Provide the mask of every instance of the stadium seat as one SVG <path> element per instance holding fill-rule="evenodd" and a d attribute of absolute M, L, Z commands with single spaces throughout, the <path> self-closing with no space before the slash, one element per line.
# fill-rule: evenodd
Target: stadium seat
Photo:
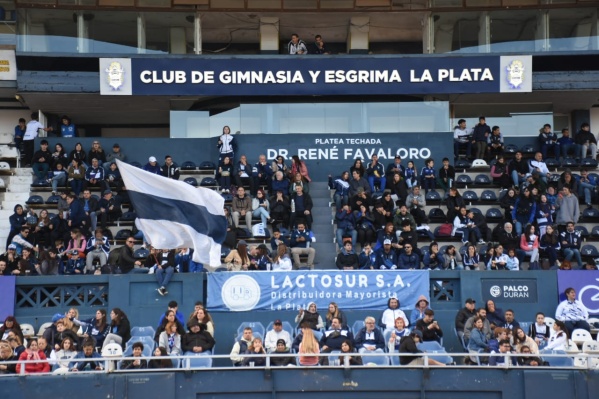
<path fill-rule="evenodd" d="M 488 167 L 488 164 L 482 159 L 475 159 L 472 163 L 472 168 L 484 167 Z"/>
<path fill-rule="evenodd" d="M 10 164 L 9 166 L 8 162 L 0 162 L 0 170 L 10 170 Z"/>
<path fill-rule="evenodd" d="M 456 179 L 456 183 L 467 185 L 471 185 L 472 184 L 472 180 L 469 175 L 463 174 L 459 175 L 458 175 Z"/>
<path fill-rule="evenodd" d="M 429 357 L 431 358 L 445 364 L 449 364 L 453 362 L 453 358 L 447 355 L 445 348 L 436 341 L 424 341 L 417 345 L 418 349 L 424 352 L 429 353 L 435 353 L 436 355 Z"/>
<path fill-rule="evenodd" d="M 33 195 L 29 197 L 29 198 L 26 202 L 26 204 L 44 204 L 44 202 L 43 198 L 39 195 Z"/>
<path fill-rule="evenodd" d="M 122 229 L 118 231 L 115 236 L 115 240 L 124 240 L 131 236 L 132 231 L 128 229 Z"/>
<path fill-rule="evenodd" d="M 497 197 L 494 191 L 492 190 L 484 190 L 481 195 L 481 200 L 484 201 L 493 202 L 497 202 Z"/>
<path fill-rule="evenodd" d="M 191 356 L 193 357 L 183 359 L 183 368 L 212 368 L 212 358 L 208 356 L 203 355 Z"/>
<path fill-rule="evenodd" d="M 217 180 L 211 177 L 204 177 L 201 181 L 200 186 L 204 187 L 211 186 L 218 186 Z"/>
<path fill-rule="evenodd" d="M 488 209 L 485 215 L 486 218 L 488 222 L 500 222 L 503 218 L 504 214 L 503 214 L 502 210 L 501 210 L 497 208 L 492 208 Z"/>
<path fill-rule="evenodd" d="M 252 328 L 252 331 L 255 332 L 259 333 L 263 336 L 265 336 L 265 328 L 263 324 L 259 322 L 255 321 L 251 321 L 247 322 L 243 322 L 238 326 L 237 331 L 237 335 L 242 335 L 245 328 L 248 327 Z"/>
<path fill-rule="evenodd" d="M 362 356 L 362 358 L 364 365 L 368 365 L 369 363 L 380 366 L 388 366 L 389 364 L 389 360 L 387 356 L 385 355 L 381 355 L 377 356 Z"/>
<path fill-rule="evenodd" d="M 232 202 L 233 198 L 233 195 L 230 193 L 222 193 L 221 195 L 223 198 L 225 202 Z"/>
<path fill-rule="evenodd" d="M 545 162 L 548 168 L 557 168 L 561 166 L 561 163 L 557 160 L 553 158 L 549 158 L 545 160 Z"/>
<path fill-rule="evenodd" d="M 567 168 L 577 167 L 579 166 L 578 162 L 573 158 L 565 158 L 562 164 L 563 167 L 569 167 Z"/>
<path fill-rule="evenodd" d="M 581 255 L 584 256 L 599 257 L 599 252 L 595 246 L 593 245 L 587 244 L 582 247 L 580 251 Z"/>
<path fill-rule="evenodd" d="M 569 357 L 560 356 L 560 357 L 550 355 L 566 355 L 566 351 L 550 351 L 548 352 L 541 352 L 543 360 L 548 362 L 550 366 L 555 367 L 573 367 L 573 359 Z"/>
<path fill-rule="evenodd" d="M 478 196 L 475 191 L 470 190 L 466 190 L 462 195 L 463 199 L 466 201 L 478 201 Z"/>
<path fill-rule="evenodd" d="M 25 338 L 30 338 L 35 336 L 35 332 L 34 328 L 31 324 L 23 323 L 21 325 L 20 323 L 22 333 Z"/>
<path fill-rule="evenodd" d="M 571 339 L 578 345 L 582 345 L 584 342 L 589 341 L 593 341 L 592 335 L 589 331 L 582 329 L 573 329 Z"/>
<path fill-rule="evenodd" d="M 545 324 L 551 329 L 552 329 L 555 322 L 555 319 L 552 318 L 548 316 L 545 316 Z"/>
<path fill-rule="evenodd" d="M 518 147 L 516 145 L 512 144 L 507 144 L 504 149 L 504 153 L 509 154 L 514 154 L 518 151 Z"/>
<path fill-rule="evenodd" d="M 579 231 L 582 237 L 586 239 L 589 235 L 589 233 L 586 227 L 581 225 L 576 225 L 574 229 L 577 231 Z"/>
<path fill-rule="evenodd" d="M 564 347 L 566 353 L 571 354 L 576 354 L 580 352 L 580 350 L 575 342 L 571 339 L 569 339 L 567 343 Z"/>
<path fill-rule="evenodd" d="M 583 218 L 588 219 L 599 219 L 599 210 L 596 208 L 588 208 L 584 209 L 582 214 Z"/>
<path fill-rule="evenodd" d="M 482 215 L 482 211 L 478 208 L 475 207 L 471 207 L 469 210 L 476 214 L 478 214 Z"/>
<path fill-rule="evenodd" d="M 201 163 L 199 167 L 200 170 L 214 170 L 216 169 L 216 165 L 213 162 L 209 161 L 205 161 Z"/>
<path fill-rule="evenodd" d="M 126 346 L 127 348 L 131 347 L 134 343 L 139 342 L 143 343 L 144 347 L 144 356 L 151 356 L 155 347 L 156 343 L 153 336 L 141 336 L 135 335 L 137 336 L 132 336 L 128 342 L 127 341 Z M 146 354 L 146 347 L 148 351 L 148 354 Z M 126 349 L 125 353 L 128 350 Z"/>
<path fill-rule="evenodd" d="M 353 324 L 351 329 L 354 336 L 354 337 L 357 336 L 358 332 L 365 326 L 364 320 L 356 320 Z"/>
<path fill-rule="evenodd" d="M 44 202 L 47 204 L 58 204 L 60 197 L 59 195 L 52 195 Z"/>
<path fill-rule="evenodd" d="M 197 180 L 193 177 L 188 177 L 183 180 L 183 181 L 188 184 L 189 184 L 194 187 L 197 187 L 198 185 L 198 184 Z"/>
<path fill-rule="evenodd" d="M 525 145 L 521 148 L 521 152 L 524 154 L 533 154 L 537 151 L 536 150 L 535 146 L 528 144 L 530 145 Z"/>
<path fill-rule="evenodd" d="M 153 327 L 149 326 L 144 326 L 146 327 L 133 327 L 131 330 L 131 336 L 134 337 L 146 336 L 151 337 L 153 338 L 155 334 L 155 330 Z"/>
<path fill-rule="evenodd" d="M 429 190 L 429 191 L 425 196 L 426 200 L 429 201 L 441 201 L 441 195 L 435 190 Z"/>
<path fill-rule="evenodd" d="M 472 164 L 467 160 L 465 159 L 459 159 L 455 162 L 454 167 L 456 169 L 466 169 L 470 168 Z"/>
<path fill-rule="evenodd" d="M 588 157 L 590 158 L 585 158 L 581 160 L 580 165 L 582 167 L 593 168 L 597 168 L 598 164 L 598 163 L 595 159 Z"/>
<path fill-rule="evenodd" d="M 184 161 L 181 166 L 181 170 L 185 170 L 187 171 L 192 170 L 196 170 L 197 167 L 195 163 L 191 161 Z"/>
<path fill-rule="evenodd" d="M 441 208 L 432 208 L 429 212 L 428 217 L 430 222 L 445 222 L 446 220 L 446 216 L 444 212 Z"/>
<path fill-rule="evenodd" d="M 583 345 L 582 350 L 584 353 L 588 353 L 599 354 L 599 342 L 595 341 L 584 341 Z"/>
<path fill-rule="evenodd" d="M 119 221 L 133 221 L 137 218 L 137 214 L 134 212 L 125 212 L 119 217 Z"/>
<path fill-rule="evenodd" d="M 133 161 L 129 163 L 131 165 L 141 169 L 142 168 L 143 168 L 142 164 L 136 161 Z"/>
<path fill-rule="evenodd" d="M 594 226 L 590 234 L 592 237 L 599 238 L 599 226 Z"/>
<path fill-rule="evenodd" d="M 480 174 L 476 176 L 474 181 L 476 185 L 477 184 L 481 184 L 485 185 L 487 184 L 491 184 L 491 180 L 488 174 Z"/>

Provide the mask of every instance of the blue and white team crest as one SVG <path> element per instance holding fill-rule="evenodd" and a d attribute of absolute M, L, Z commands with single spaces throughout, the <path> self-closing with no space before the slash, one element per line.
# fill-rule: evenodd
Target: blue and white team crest
<path fill-rule="evenodd" d="M 519 60 L 513 60 L 507 67 L 507 74 L 506 78 L 509 84 L 512 89 L 516 89 L 520 88 L 523 84 L 525 79 L 525 72 L 526 68 L 524 66 L 523 62 Z"/>
<path fill-rule="evenodd" d="M 119 90 L 123 85 L 125 81 L 125 71 L 123 67 L 119 61 L 115 61 L 110 63 L 109 67 L 105 69 L 107 79 L 109 86 L 113 88 L 113 90 Z"/>

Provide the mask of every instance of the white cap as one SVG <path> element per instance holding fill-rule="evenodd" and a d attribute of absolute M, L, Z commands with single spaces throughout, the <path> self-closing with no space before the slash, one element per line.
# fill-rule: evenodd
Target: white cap
<path fill-rule="evenodd" d="M 157 162 L 157 160 L 154 156 L 150 156 L 152 157 L 149 157 L 149 162 Z"/>
<path fill-rule="evenodd" d="M 392 244 L 391 240 L 387 239 L 385 239 L 383 243 L 383 245 L 390 245 Z"/>

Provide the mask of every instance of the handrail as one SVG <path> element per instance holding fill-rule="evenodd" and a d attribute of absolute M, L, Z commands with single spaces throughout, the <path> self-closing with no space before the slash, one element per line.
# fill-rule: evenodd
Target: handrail
<path fill-rule="evenodd" d="M 511 365 L 511 357 L 522 357 L 526 355 L 513 353 L 441 353 L 424 352 L 415 354 L 409 353 L 401 353 L 401 357 L 421 357 L 425 360 L 423 365 L 375 365 L 371 367 L 384 368 L 425 368 L 442 368 L 447 365 L 428 365 L 428 358 L 441 355 L 456 358 L 475 356 L 495 356 L 508 358 L 500 365 L 495 366 L 483 365 L 473 365 L 451 364 L 450 367 L 463 367 L 471 369 L 517 369 L 521 368 L 552 369 L 599 370 L 599 353 L 589 353 L 581 352 L 576 354 L 544 353 L 527 355 L 528 357 L 544 358 L 578 358 L 583 360 L 584 366 L 533 366 Z M 76 373 L 132 373 L 162 371 L 217 370 L 237 370 L 250 368 L 261 369 L 268 369 L 288 366 L 272 366 L 270 360 L 276 358 L 299 357 L 298 353 L 244 354 L 243 358 L 267 358 L 264 366 L 237 367 L 233 366 L 201 367 L 191 367 L 189 360 L 198 358 L 198 356 L 183 355 L 173 356 L 168 356 L 168 359 L 181 359 L 181 368 L 162 368 L 125 370 L 115 369 L 115 364 L 124 360 L 136 360 L 140 357 L 126 356 L 118 356 L 77 359 L 68 359 L 73 363 L 90 361 L 97 362 L 104 362 L 105 367 L 101 370 L 80 371 Z M 344 357 L 344 364 L 336 364 L 308 366 L 296 365 L 303 368 L 320 367 L 354 369 L 359 369 L 366 366 L 349 365 L 349 357 L 358 356 L 363 358 L 388 356 L 399 356 L 399 353 L 346 353 L 336 352 L 331 353 L 305 354 L 311 357 Z M 0 362 L 3 365 L 19 364 L 23 366 L 30 363 L 56 363 L 56 360 L 20 360 Z M 55 372 L 30 374 L 25 372 L 25 367 L 21 367 L 20 374 L 0 374 L 0 378 L 18 375 L 42 375 L 55 374 Z M 230 359 L 230 355 L 211 355 L 199 356 L 212 359 Z M 147 361 L 158 359 L 164 359 L 165 357 L 150 356 L 140 358 Z M 591 362 L 591 358 L 597 361 Z"/>

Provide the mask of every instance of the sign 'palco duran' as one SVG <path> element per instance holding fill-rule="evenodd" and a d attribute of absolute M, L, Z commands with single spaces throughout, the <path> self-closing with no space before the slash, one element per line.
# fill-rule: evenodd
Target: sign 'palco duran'
<path fill-rule="evenodd" d="M 252 56 L 230 58 L 220 57 L 166 58 L 100 59 L 101 94 L 110 95 L 349 95 L 461 93 L 528 92 L 532 91 L 532 56 L 388 56 L 332 56 L 328 57 Z"/>

